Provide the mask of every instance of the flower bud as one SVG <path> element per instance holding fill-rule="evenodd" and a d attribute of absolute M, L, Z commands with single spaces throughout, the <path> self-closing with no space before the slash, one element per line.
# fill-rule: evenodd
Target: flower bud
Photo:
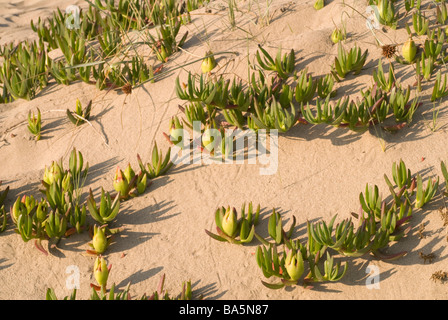
<path fill-rule="evenodd" d="M 318 10 L 322 9 L 325 5 L 324 0 L 316 0 L 315 5 L 314 3 L 314 7 L 317 11 Z"/>
<path fill-rule="evenodd" d="M 234 209 L 227 208 L 226 212 L 223 217 L 223 219 L 221 224 L 223 232 L 229 236 L 232 237 L 234 236 L 237 230 L 237 222 L 236 213 Z"/>
<path fill-rule="evenodd" d="M 58 162 L 53 161 L 51 166 L 49 168 L 45 167 L 44 177 L 43 178 L 44 182 L 50 185 L 55 182 L 59 181 L 59 180 L 62 176 L 62 171 L 61 167 L 56 163 Z"/>
<path fill-rule="evenodd" d="M 146 189 L 147 185 L 147 174 L 142 172 L 141 172 L 138 179 L 137 184 L 137 190 L 139 194 L 143 194 Z"/>
<path fill-rule="evenodd" d="M 299 279 L 302 275 L 304 271 L 304 267 L 303 260 L 300 250 L 295 252 L 292 250 L 288 252 L 288 253 L 285 260 L 285 267 L 288 274 L 293 281 L 298 281 Z"/>
<path fill-rule="evenodd" d="M 14 223 L 17 223 L 18 219 L 21 214 L 26 214 L 27 212 L 27 210 L 25 204 L 21 202 L 20 198 L 19 196 L 13 205 L 13 206 L 11 210 L 11 217 Z"/>
<path fill-rule="evenodd" d="M 107 238 L 105 234 L 105 228 L 99 227 L 96 225 L 94 225 L 94 233 L 92 243 L 93 247 L 98 254 L 102 254 L 106 249 L 108 245 L 107 240 Z"/>
<path fill-rule="evenodd" d="M 177 117 L 173 117 L 170 121 L 170 131 L 169 131 L 171 143 L 172 141 L 174 145 L 178 145 L 181 141 L 183 146 L 183 127 L 180 123 L 179 119 Z"/>
<path fill-rule="evenodd" d="M 159 54 L 162 62 L 165 62 L 166 61 L 168 56 L 167 51 L 164 45 L 161 45 L 161 46 L 159 50 Z"/>
<path fill-rule="evenodd" d="M 216 62 L 213 56 L 211 51 L 207 51 L 209 52 L 206 52 L 205 56 L 209 56 L 203 59 L 201 66 L 202 73 L 208 73 L 215 68 L 216 64 Z"/>
<path fill-rule="evenodd" d="M 402 50 L 402 54 L 405 60 L 410 63 L 414 61 L 417 52 L 417 48 L 412 38 L 409 38 L 407 42 L 403 45 Z"/>
<path fill-rule="evenodd" d="M 32 195 L 28 196 L 23 195 L 21 202 L 25 205 L 26 209 L 28 214 L 32 211 L 37 204 L 36 200 L 35 199 Z"/>
<path fill-rule="evenodd" d="M 207 128 L 206 128 L 202 136 L 202 143 L 205 149 L 206 148 L 210 153 L 214 148 L 214 138 L 211 134 L 211 129 Z"/>
<path fill-rule="evenodd" d="M 79 115 L 82 115 L 83 114 L 82 107 L 81 103 L 79 99 L 77 99 L 76 102 L 75 113 Z"/>
<path fill-rule="evenodd" d="M 97 257 L 94 264 L 94 276 L 97 282 L 102 288 L 106 287 L 110 269 L 110 267 L 108 268 L 106 260 L 102 257 Z"/>
<path fill-rule="evenodd" d="M 39 202 L 36 213 L 36 218 L 37 216 L 38 221 L 42 222 L 46 219 L 47 215 L 48 206 L 46 201 L 43 199 Z"/>
<path fill-rule="evenodd" d="M 128 188 L 129 186 L 127 180 L 123 177 L 124 173 L 117 167 L 116 172 L 114 178 L 113 184 L 114 188 L 120 195 L 121 196 L 125 197 L 128 193 Z"/>
<path fill-rule="evenodd" d="M 71 179 L 71 175 L 68 173 L 63 177 L 62 182 L 62 188 L 63 190 L 71 193 L 72 191 L 73 193 L 73 187 Z"/>
<path fill-rule="evenodd" d="M 135 174 L 135 173 L 129 163 L 128 166 L 124 171 L 123 174 L 124 174 L 124 178 L 125 176 L 127 182 L 130 183 L 130 181 L 134 178 Z"/>
<path fill-rule="evenodd" d="M 335 44 L 339 42 L 340 41 L 344 40 L 344 35 L 342 30 L 338 28 L 337 28 L 332 32 L 331 39 L 334 44 Z"/>

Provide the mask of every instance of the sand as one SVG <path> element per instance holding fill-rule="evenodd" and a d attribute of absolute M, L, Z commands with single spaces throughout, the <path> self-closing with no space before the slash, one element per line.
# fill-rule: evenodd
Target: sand
<path fill-rule="evenodd" d="M 214 214 L 217 207 L 230 205 L 239 208 L 245 201 L 260 204 L 262 209 L 260 229 L 265 230 L 272 207 L 282 213 L 287 228 L 295 215 L 297 221 L 294 236 L 304 239 L 307 221 L 329 220 L 335 213 L 342 220 L 359 208 L 358 197 L 368 183 L 378 185 L 385 196 L 389 193 L 382 175 L 391 175 L 392 164 L 402 159 L 414 174 L 420 173 L 425 180 L 441 174 L 440 161 L 448 161 L 446 101 L 441 103 L 437 131 L 430 130 L 433 105 L 429 100 L 432 86 L 425 84 L 421 104 L 410 126 L 395 134 L 372 130 L 360 134 L 324 125 L 297 125 L 287 133 L 279 135 L 278 170 L 273 175 L 260 175 L 261 164 L 194 164 L 174 166 L 167 175 L 154 179 L 147 193 L 124 203 L 114 225 L 124 228 L 104 255 L 112 267 L 109 281 L 123 290 L 130 281 L 133 298 L 155 291 L 162 275 L 166 274 L 166 288 L 172 295 L 179 293 L 183 281 L 191 280 L 195 296 L 203 295 L 205 299 L 294 300 L 323 299 L 447 299 L 448 285 L 430 280 L 432 274 L 438 270 L 447 271 L 447 233 L 438 210 L 445 203 L 440 194 L 422 210 L 415 210 L 411 223 L 413 229 L 405 238 L 390 248 L 390 252 L 408 251 L 407 255 L 397 261 L 385 262 L 370 256 L 348 260 L 347 275 L 340 282 L 319 284 L 312 290 L 300 286 L 277 290 L 268 289 L 260 282 L 265 279 L 254 258 L 258 242 L 240 246 L 216 241 L 206 235 L 205 229 L 215 231 Z M 147 162 L 155 141 L 165 151 L 169 146 L 162 133 L 168 131 L 169 118 L 179 113 L 174 80 L 178 76 L 185 82 L 187 71 L 200 72 L 200 61 L 171 71 L 164 78 L 137 88 L 129 95 L 114 91 L 98 91 L 95 87 L 79 82 L 66 86 L 51 83 L 31 101 L 20 100 L 0 106 L 0 180 L 11 189 L 5 207 L 9 208 L 17 197 L 31 194 L 39 198 L 40 181 L 45 166 L 62 157 L 65 164 L 73 147 L 82 152 L 91 169 L 84 190 L 92 189 L 97 197 L 101 188 L 113 192 L 112 182 L 116 167 L 124 168 L 128 163 L 137 168 L 137 153 Z M 372 84 L 372 73 L 382 54 L 363 17 L 337 0 L 332 0 L 319 12 L 312 7 L 313 1 L 274 1 L 271 6 L 269 23 L 263 23 L 263 4 L 241 0 L 236 16 L 236 29 L 230 30 L 225 1 L 216 1 L 210 4 L 211 14 L 202 9 L 192 14 L 193 22 L 181 30 L 190 34 L 183 48 L 166 64 L 167 71 L 202 56 L 210 49 L 215 53 L 232 51 L 239 53 L 218 55 L 218 73 L 247 79 L 247 58 L 252 62 L 259 43 L 274 55 L 279 45 L 285 50 L 294 49 L 299 59 L 295 70 L 306 68 L 316 77 L 328 73 L 338 48 L 329 39 L 334 24 L 339 25 L 342 16 L 346 22 L 348 35 L 347 46 L 355 44 L 370 51 L 365 67 L 358 77 L 349 76 L 337 86 L 339 97 L 345 94 L 355 97 L 359 92 Z M 53 288 L 59 298 L 71 294 L 67 284 L 74 266 L 80 272 L 78 298 L 87 299 L 91 292 L 90 284 L 95 282 L 92 273 L 94 258 L 84 255 L 90 240 L 87 232 L 65 238 L 46 256 L 34 248 L 32 242 L 25 243 L 14 231 L 10 220 L 7 230 L 0 235 L 0 299 L 45 299 L 46 288 Z M 84 1 L 20 1 L 0 0 L 0 43 L 36 37 L 29 25 L 30 20 L 50 16 L 53 10 L 72 4 L 85 5 Z M 76 128 L 66 119 L 65 109 L 74 108 L 77 97 L 84 104 L 93 99 L 91 124 Z M 43 138 L 35 142 L 26 128 L 27 111 L 42 110 Z M 377 32 L 378 39 L 386 43 L 402 44 L 408 37 L 401 23 L 397 31 Z M 413 67 L 396 64 L 396 71 L 404 84 L 414 84 Z M 368 277 L 373 265 L 379 268 L 379 287 L 371 288 Z M 361 13 L 365 13 L 366 1 L 346 1 Z M 425 262 L 419 252 L 436 255 L 432 263 Z M 419 237 L 418 228 L 423 222 L 425 226 L 424 238 Z"/>

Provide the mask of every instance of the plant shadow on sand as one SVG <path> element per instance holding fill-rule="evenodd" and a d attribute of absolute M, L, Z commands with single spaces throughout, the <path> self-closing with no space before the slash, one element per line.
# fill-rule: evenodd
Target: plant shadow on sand
<path fill-rule="evenodd" d="M 124 226 L 122 231 L 117 234 L 115 240 L 108 249 L 108 252 L 112 253 L 117 252 L 123 252 L 129 250 L 138 246 L 149 240 L 154 236 L 160 234 L 157 233 L 133 231 L 126 226 L 133 226 L 154 223 L 168 219 L 169 219 L 180 214 L 181 213 L 173 213 L 167 216 L 167 213 L 171 212 L 175 206 L 174 206 L 172 201 L 162 201 L 162 202 L 154 204 L 136 211 L 127 210 L 119 213 L 119 222 L 120 226 Z"/>

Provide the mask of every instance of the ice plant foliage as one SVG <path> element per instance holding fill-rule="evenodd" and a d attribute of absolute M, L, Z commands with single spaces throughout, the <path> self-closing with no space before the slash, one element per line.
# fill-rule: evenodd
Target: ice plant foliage
<path fill-rule="evenodd" d="M 67 116 L 70 121 L 77 126 L 81 125 L 81 124 L 85 123 L 86 120 L 89 120 L 92 104 L 92 100 L 90 100 L 87 106 L 83 110 L 81 103 L 79 99 L 77 99 L 76 102 L 76 106 L 74 111 L 73 112 L 68 109 L 67 110 Z"/>
<path fill-rule="evenodd" d="M 348 73 L 352 72 L 356 75 L 360 73 L 365 63 L 368 53 L 368 49 L 362 52 L 361 48 L 356 45 L 347 52 L 342 46 L 340 42 L 338 44 L 338 56 L 336 57 L 331 71 L 336 81 L 340 81 L 345 78 Z"/>
<path fill-rule="evenodd" d="M 282 79 L 287 79 L 294 70 L 295 64 L 295 54 L 292 48 L 288 55 L 286 53 L 282 55 L 281 48 L 278 49 L 275 59 L 260 45 L 258 47 L 259 51 L 257 51 L 256 56 L 257 61 L 260 67 L 265 70 L 274 72 Z"/>
<path fill-rule="evenodd" d="M 90 213 L 93 218 L 102 225 L 107 224 L 114 220 L 119 212 L 120 208 L 120 197 L 118 193 L 113 200 L 111 195 L 102 188 L 101 191 L 101 196 L 99 205 L 96 204 L 92 190 L 90 189 L 90 195 L 87 201 L 87 205 Z"/>
<path fill-rule="evenodd" d="M 121 200 L 126 200 L 131 197 L 135 197 L 145 192 L 147 185 L 147 174 L 142 171 L 138 174 L 135 173 L 130 164 L 129 163 L 124 172 L 117 166 L 116 172 L 114 176 L 113 185 L 115 190 L 118 194 Z"/>
<path fill-rule="evenodd" d="M 378 186 L 366 185 L 365 192 L 359 194 L 360 208 L 359 214 L 352 213 L 352 217 L 347 218 L 337 223 L 337 215 L 333 216 L 330 221 L 307 222 L 307 238 L 294 240 L 287 238 L 280 242 L 281 236 L 273 243 L 266 243 L 262 240 L 262 246 L 257 247 L 256 256 L 256 261 L 266 278 L 276 278 L 281 281 L 276 283 L 261 281 L 265 286 L 272 289 L 278 289 L 288 286 L 299 284 L 308 287 L 314 282 L 338 281 L 346 274 L 348 267 L 347 263 L 337 262 L 334 257 L 335 252 L 343 258 L 360 257 L 371 254 L 380 259 L 387 261 L 397 259 L 405 255 L 406 251 L 394 253 L 386 253 L 391 244 L 401 240 L 411 229 L 409 222 L 413 214 L 413 209 L 420 209 L 435 197 L 438 187 L 438 180 L 429 179 L 425 187 L 420 174 L 413 176 L 402 160 L 398 163 L 393 163 L 392 170 L 392 181 L 384 174 L 385 180 L 391 194 L 392 198 L 382 197 Z M 277 229 L 276 234 L 285 235 L 278 226 L 278 215 L 273 215 L 269 222 L 270 230 Z M 448 181 L 448 173 L 442 161 L 442 171 Z M 281 246 L 285 249 L 279 252 Z M 354 223 L 353 218 L 359 221 Z M 277 218 L 276 222 L 273 217 Z"/>
<path fill-rule="evenodd" d="M 260 207 L 258 204 L 257 208 L 253 208 L 252 202 L 249 202 L 247 210 L 244 203 L 241 209 L 241 217 L 237 218 L 237 212 L 235 208 L 225 207 L 218 208 L 215 213 L 215 219 L 217 235 L 207 230 L 206 233 L 215 240 L 226 242 L 225 241 L 235 244 L 243 244 L 251 242 L 255 233 L 255 227 L 258 223 L 260 211 Z"/>
<path fill-rule="evenodd" d="M 4 207 L 4 202 L 6 198 L 9 191 L 9 185 L 6 189 L 0 192 L 0 233 L 4 231 L 6 229 L 7 223 L 7 214 Z M 2 183 L 0 180 L 0 187 Z"/>
<path fill-rule="evenodd" d="M 137 155 L 139 165 L 142 173 L 146 175 L 149 179 L 153 179 L 160 176 L 165 174 L 172 166 L 173 164 L 170 159 L 171 148 L 168 148 L 167 153 L 163 156 L 162 150 L 158 148 L 157 143 L 155 143 L 153 148 L 151 157 L 151 161 L 147 163 L 146 168 L 139 155 Z"/>
<path fill-rule="evenodd" d="M 32 115 L 31 110 L 30 110 L 28 114 L 28 129 L 30 133 L 34 135 L 36 140 L 40 140 L 41 136 L 41 126 L 42 128 L 41 113 L 38 107 L 37 110 L 37 115 L 33 113 Z"/>

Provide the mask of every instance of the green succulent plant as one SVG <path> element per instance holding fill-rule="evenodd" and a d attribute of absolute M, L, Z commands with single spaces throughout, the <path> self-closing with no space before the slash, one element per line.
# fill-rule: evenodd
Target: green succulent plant
<path fill-rule="evenodd" d="M 175 116 L 170 119 L 169 130 L 169 134 L 164 133 L 164 135 L 170 144 L 178 146 L 182 148 L 187 144 L 190 142 L 188 141 L 184 141 L 184 129 L 183 125 L 177 116 Z"/>
<path fill-rule="evenodd" d="M 388 102 L 393 112 L 396 122 L 411 122 L 416 111 L 420 104 L 418 98 L 414 98 L 410 100 L 410 94 L 411 90 L 409 85 L 406 90 L 399 87 L 395 87 L 392 89 L 388 98 Z"/>
<path fill-rule="evenodd" d="M 100 256 L 95 259 L 95 261 L 93 270 L 94 276 L 94 277 L 97 283 L 97 287 L 101 288 L 104 292 L 106 289 L 107 283 L 111 268 L 111 265 L 107 265 L 107 262 L 104 257 Z"/>
<path fill-rule="evenodd" d="M 215 213 L 215 218 L 216 228 L 218 235 L 206 230 L 205 231 L 209 236 L 216 240 L 236 244 L 243 244 L 250 243 L 253 239 L 255 232 L 255 227 L 258 223 L 260 210 L 260 205 L 256 208 L 253 207 L 252 202 L 249 202 L 246 214 L 246 210 L 244 203 L 241 210 L 241 217 L 237 217 L 237 212 L 235 208 L 225 207 L 218 208 Z"/>
<path fill-rule="evenodd" d="M 202 73 L 210 73 L 216 66 L 216 61 L 215 59 L 212 51 L 206 51 L 204 59 L 201 64 L 201 69 Z"/>
<path fill-rule="evenodd" d="M 293 73 L 295 66 L 295 54 L 292 48 L 288 55 L 286 53 L 282 55 L 282 51 L 280 47 L 278 50 L 275 59 L 260 45 L 258 46 L 259 51 L 256 52 L 256 58 L 259 65 L 262 69 L 269 71 L 275 71 L 278 77 L 285 80 Z M 260 54 L 260 50 L 263 56 L 263 58 Z"/>
<path fill-rule="evenodd" d="M 101 34 L 103 35 L 98 35 L 98 41 L 100 45 L 103 57 L 110 57 L 115 55 L 118 51 L 119 47 L 121 43 L 121 36 L 119 31 L 117 30 L 106 30 Z"/>
<path fill-rule="evenodd" d="M 342 222 L 335 226 L 335 229 L 333 229 L 335 220 L 337 216 L 335 215 L 331 220 L 328 225 L 324 221 L 314 224 L 309 224 L 310 233 L 314 240 L 321 245 L 339 251 L 344 245 L 344 243 L 349 232 L 353 232 L 351 221 L 347 220 Z M 332 235 L 334 230 L 334 236 Z"/>
<path fill-rule="evenodd" d="M 273 243 L 261 237 L 256 231 L 254 235 L 262 244 L 268 246 L 271 244 L 277 245 L 284 244 L 290 249 L 290 240 L 296 224 L 296 219 L 294 215 L 289 231 L 285 231 L 284 228 L 283 220 L 280 213 L 273 209 L 268 221 L 268 233 L 270 237 L 273 241 Z"/>
<path fill-rule="evenodd" d="M 184 83 L 181 87 L 178 76 L 176 79 L 176 92 L 179 99 L 183 100 L 187 100 L 191 102 L 202 102 L 207 105 L 211 104 L 213 100 L 217 90 L 217 86 L 211 81 L 206 82 L 204 77 L 201 75 L 199 79 L 198 85 L 196 85 L 196 77 L 189 73 L 188 76 L 188 80 L 186 86 Z"/>
<path fill-rule="evenodd" d="M 338 55 L 335 59 L 331 72 L 337 82 L 338 82 L 345 78 L 348 73 L 352 72 L 356 75 L 360 73 L 366 61 L 368 53 L 367 48 L 363 53 L 360 48 L 356 45 L 347 52 L 346 52 L 339 41 L 338 46 Z"/>
<path fill-rule="evenodd" d="M 381 24 L 391 27 L 392 29 L 396 29 L 399 17 L 398 11 L 396 14 L 395 4 L 394 6 L 394 0 L 378 0 L 378 19 Z"/>
<path fill-rule="evenodd" d="M 114 176 L 113 185 L 115 190 L 118 194 L 121 200 L 126 200 L 131 197 L 135 197 L 139 195 L 144 193 L 147 187 L 147 177 L 146 173 L 142 170 L 139 174 L 135 174 L 135 173 L 129 163 L 124 172 L 117 166 L 116 172 Z"/>
<path fill-rule="evenodd" d="M 50 301 L 54 301 L 58 300 L 58 299 L 54 290 L 55 289 L 49 288 L 48 287 L 46 292 L 45 299 L 45 300 Z M 71 300 L 76 300 L 76 297 L 77 289 L 73 289 L 72 294 L 71 292 L 70 296 L 66 296 L 62 299 L 66 301 Z"/>
<path fill-rule="evenodd" d="M 296 87 L 295 88 L 295 99 L 299 104 L 302 103 L 306 103 L 313 99 L 314 96 L 316 91 L 317 85 L 317 81 L 313 81 L 313 80 L 312 76 L 307 73 L 307 69 L 304 69 L 301 73 L 301 74 L 298 78 Z"/>
<path fill-rule="evenodd" d="M 437 5 L 436 10 L 436 15 L 438 23 L 442 25 L 445 25 L 448 19 L 448 12 L 445 1 L 443 0 L 442 0 L 440 4 Z"/>
<path fill-rule="evenodd" d="M 412 16 L 413 26 L 415 31 L 417 35 L 421 36 L 427 33 L 429 26 L 429 21 L 425 16 L 420 10 L 417 10 Z"/>
<path fill-rule="evenodd" d="M 181 38 L 178 43 L 176 39 L 182 23 L 180 19 L 175 18 L 167 21 L 168 25 L 162 24 L 158 30 L 157 28 L 158 39 L 154 38 L 151 34 L 147 33 L 151 39 L 151 48 L 156 55 L 157 59 L 162 62 L 167 62 L 169 56 L 171 56 L 174 52 L 178 51 L 178 48 L 183 46 L 186 40 L 188 34 L 188 30 Z"/>
<path fill-rule="evenodd" d="M 56 210 L 57 209 L 62 213 L 70 212 L 72 209 L 73 192 L 73 188 L 70 179 L 70 174 L 66 174 L 64 178 L 47 186 L 44 192 L 46 198 L 52 210 Z"/>
<path fill-rule="evenodd" d="M 81 124 L 85 123 L 86 120 L 89 120 L 92 104 L 92 100 L 90 100 L 87 106 L 86 106 L 83 111 L 82 105 L 79 99 L 77 99 L 76 102 L 76 106 L 74 111 L 73 112 L 68 109 L 67 110 L 67 116 L 71 122 L 77 126 L 81 125 Z"/>
<path fill-rule="evenodd" d="M 382 89 L 385 92 L 390 92 L 395 85 L 396 84 L 396 80 L 394 68 L 392 63 L 390 63 L 389 67 L 388 76 L 386 77 L 384 73 L 382 63 L 382 59 L 379 59 L 378 66 L 377 70 L 373 70 L 373 76 L 374 80 L 378 87 Z"/>
<path fill-rule="evenodd" d="M 263 104 L 259 102 L 255 99 L 254 106 L 255 112 L 251 114 L 250 118 L 248 118 L 248 124 L 249 128 L 254 130 L 263 129 L 267 130 L 271 129 L 275 129 L 281 132 L 286 132 L 292 128 L 297 122 L 297 118 L 295 106 L 291 103 L 289 109 L 282 107 L 280 103 L 274 98 L 270 103 Z"/>
<path fill-rule="evenodd" d="M 444 161 L 441 161 L 441 169 L 445 182 L 445 191 L 444 195 L 447 195 L 448 193 L 448 172 L 447 167 Z"/>
<path fill-rule="evenodd" d="M 124 290 L 122 291 L 117 292 L 116 290 L 115 283 L 113 283 L 108 292 L 105 289 L 101 288 L 98 293 L 95 288 L 92 288 L 92 292 L 90 298 L 90 300 L 111 300 L 109 301 L 118 300 L 116 301 L 123 300 L 130 300 L 131 296 L 129 292 L 130 288 L 130 283 L 126 286 Z"/>
<path fill-rule="evenodd" d="M 199 122 L 203 125 L 210 123 L 214 120 L 215 116 L 217 113 L 217 108 L 213 106 L 209 105 L 204 106 L 201 102 L 192 102 L 188 105 L 184 107 L 180 106 L 179 105 L 179 109 L 184 113 L 186 121 L 183 121 L 184 124 L 192 130 L 195 122 Z"/>
<path fill-rule="evenodd" d="M 59 85 L 60 84 L 69 85 L 69 84 L 77 79 L 76 70 L 75 68 L 70 68 L 70 64 L 62 62 L 61 60 L 57 61 L 50 60 L 49 67 L 50 72 L 53 77 Z M 84 78 L 88 76 L 84 75 L 83 75 Z M 90 78 L 90 74 L 88 77 Z"/>
<path fill-rule="evenodd" d="M 318 10 L 322 9 L 325 5 L 325 4 L 324 0 L 316 0 L 314 4 L 314 7 L 317 11 Z"/>
<path fill-rule="evenodd" d="M 267 278 L 275 277 L 280 279 L 280 283 L 274 283 L 274 284 L 262 281 L 262 284 L 271 289 L 280 289 L 286 286 L 291 286 L 297 284 L 304 271 L 304 259 L 300 249 L 291 249 L 287 255 L 286 252 L 278 253 L 277 246 L 270 244 L 267 249 L 266 246 L 258 246 L 256 253 L 256 260 L 264 275 Z"/>
<path fill-rule="evenodd" d="M 442 78 L 441 71 L 439 70 L 436 76 L 432 93 L 431 97 L 431 101 L 436 101 L 437 99 L 441 99 L 448 95 L 448 89 L 446 85 L 447 83 L 447 77 L 445 73 L 443 83 L 442 82 Z"/>
<path fill-rule="evenodd" d="M 7 227 L 7 214 L 5 210 L 4 206 L 3 204 L 0 208 L 0 233 L 5 231 Z"/>
<path fill-rule="evenodd" d="M 74 227 L 71 228 L 73 228 L 71 232 L 76 231 L 79 235 L 83 231 L 86 224 L 86 218 L 87 214 L 86 205 L 75 205 L 71 211 L 69 213 L 69 224 Z"/>
<path fill-rule="evenodd" d="M 191 281 L 183 282 L 182 285 L 182 289 L 180 294 L 176 297 L 170 296 L 170 294 L 166 291 L 164 289 L 165 278 L 165 274 L 163 274 L 160 280 L 158 287 L 158 289 L 148 296 L 145 294 L 139 299 L 142 300 L 192 300 L 192 294 Z"/>
<path fill-rule="evenodd" d="M 327 258 L 324 262 L 324 273 L 321 272 L 317 264 L 311 263 L 310 270 L 311 268 L 311 275 L 310 279 L 314 282 L 321 282 L 328 281 L 333 282 L 338 281 L 342 279 L 346 273 L 347 269 L 347 263 L 345 263 L 341 271 L 341 262 L 334 264 L 334 259 L 327 250 Z"/>
<path fill-rule="evenodd" d="M 392 178 L 396 186 L 401 190 L 410 189 L 413 181 L 412 176 L 410 169 L 407 168 L 403 160 L 399 160 L 401 161 L 397 164 L 395 161 L 392 166 Z M 394 186 L 390 181 L 387 176 L 388 175 L 384 175 L 385 179 L 389 187 L 393 189 Z"/>
<path fill-rule="evenodd" d="M 58 241 L 64 236 L 67 230 L 68 218 L 67 219 L 68 212 L 59 212 L 58 208 L 55 210 L 50 211 L 48 217 L 45 222 L 45 231 L 50 239 L 54 239 Z"/>
<path fill-rule="evenodd" d="M 438 61 L 440 57 L 445 56 L 445 52 L 446 50 L 443 46 L 445 42 L 445 38 L 446 36 L 444 31 L 443 31 L 439 28 L 436 35 L 436 30 L 428 31 L 427 37 L 425 40 L 423 48 L 425 53 L 427 57 L 432 57 L 434 61 Z"/>
<path fill-rule="evenodd" d="M 106 234 L 107 229 L 107 225 L 97 226 L 96 224 L 94 225 L 92 241 L 89 245 L 92 249 L 93 250 L 87 250 L 87 253 L 93 255 L 102 255 L 110 245 L 112 241 L 112 237 L 107 235 Z"/>
<path fill-rule="evenodd" d="M 168 148 L 167 152 L 164 157 L 161 149 L 158 149 L 157 143 L 155 142 L 152 152 L 151 161 L 147 163 L 146 168 L 138 154 L 137 156 L 139 165 L 141 170 L 149 179 L 153 179 L 160 176 L 165 174 L 173 165 L 170 158 L 171 148 Z"/>
<path fill-rule="evenodd" d="M 42 126 L 41 113 L 38 107 L 37 109 L 37 116 L 34 112 L 32 115 L 31 110 L 30 110 L 28 114 L 28 126 L 27 126 L 30 133 L 34 135 L 36 141 L 40 140 L 41 136 L 41 130 Z"/>
<path fill-rule="evenodd" d="M 421 63 L 421 67 L 416 70 L 417 77 L 420 77 L 420 70 L 421 72 L 421 76 L 427 81 L 429 81 L 432 76 L 433 73 L 435 68 L 435 62 L 432 56 L 426 56 L 425 52 L 422 52 L 420 60 L 416 60 L 419 65 L 419 67 Z"/>
<path fill-rule="evenodd" d="M 323 102 L 318 98 L 316 100 L 316 114 L 312 114 L 311 105 L 308 103 L 305 108 L 304 104 L 301 105 L 301 113 L 304 118 L 308 123 L 313 124 L 317 124 L 326 123 L 331 125 L 337 127 L 341 124 L 345 116 L 345 112 L 350 102 L 349 97 L 345 97 L 338 99 L 333 108 L 330 104 L 330 100 L 331 96 L 329 94 Z"/>
<path fill-rule="evenodd" d="M 329 96 L 331 98 L 335 97 L 337 93 L 337 89 L 333 89 L 334 85 L 334 80 L 331 74 L 326 74 L 325 76 L 321 77 L 316 80 L 317 84 L 317 94 L 320 98 L 325 99 Z"/>
<path fill-rule="evenodd" d="M 109 193 L 104 191 L 102 187 L 100 202 L 98 207 L 94 199 L 93 193 L 90 188 L 89 198 L 87 200 L 87 206 L 91 215 L 93 219 L 101 224 L 101 225 L 110 223 L 115 219 L 120 209 L 120 197 L 118 194 L 113 200 Z"/>
<path fill-rule="evenodd" d="M 427 183 L 426 188 L 423 185 L 422 177 L 419 173 L 416 178 L 416 197 L 415 208 L 421 208 L 433 198 L 438 189 L 439 183 L 439 177 L 435 180 L 429 179 Z"/>
<path fill-rule="evenodd" d="M 9 101 L 13 99 L 23 99 L 30 100 L 34 98 L 38 91 L 46 86 L 48 82 L 48 76 L 46 64 L 47 56 L 43 43 L 39 43 L 27 41 L 20 42 L 13 50 L 8 50 L 4 54 L 4 60 L 0 68 L 0 83 L 2 83 L 4 100 Z"/>

